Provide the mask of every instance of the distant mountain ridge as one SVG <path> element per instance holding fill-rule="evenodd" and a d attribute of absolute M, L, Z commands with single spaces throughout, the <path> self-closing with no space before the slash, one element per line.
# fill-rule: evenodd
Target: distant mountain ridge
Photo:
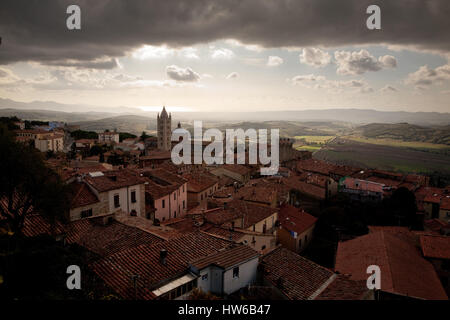
<path fill-rule="evenodd" d="M 241 122 L 248 121 L 252 122 L 273 121 L 297 121 L 344 122 L 356 124 L 383 123 L 399 123 L 406 122 L 410 124 L 427 126 L 440 125 L 450 125 L 450 113 L 428 112 L 382 111 L 366 109 L 342 109 L 303 110 L 293 111 L 281 110 L 277 111 L 239 112 L 178 112 L 174 113 L 177 120 L 188 122 L 195 120 L 200 120 L 212 122 Z M 110 118 L 121 115 L 138 115 L 156 119 L 156 112 L 146 112 L 136 107 L 116 107 L 110 108 L 97 106 L 66 104 L 38 101 L 27 103 L 0 98 L 0 116 L 16 115 L 25 119 L 35 117 L 36 120 L 56 120 L 59 116 L 61 121 L 76 122 L 81 121 L 98 120 L 104 118 Z"/>

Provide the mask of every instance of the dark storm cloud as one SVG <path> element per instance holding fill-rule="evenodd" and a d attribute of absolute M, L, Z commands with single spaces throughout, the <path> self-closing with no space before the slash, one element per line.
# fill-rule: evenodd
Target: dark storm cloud
<path fill-rule="evenodd" d="M 245 43 L 257 44 L 267 47 L 306 46 L 321 46 L 335 47 L 345 45 L 383 43 L 401 45 L 413 45 L 419 48 L 450 52 L 450 2 L 446 0 L 386 0 L 382 1 L 364 0 L 228 0 L 151 1 L 99 0 L 94 1 L 80 0 L 61 1 L 47 0 L 1 0 L 0 5 L 0 35 L 3 39 L 0 49 L 0 64 L 31 60 L 49 64 L 67 64 L 66 60 L 90 61 L 121 56 L 131 50 L 144 44 L 158 45 L 164 43 L 170 46 L 183 46 L 223 39 L 233 38 Z M 82 12 L 82 30 L 70 31 L 66 29 L 66 7 L 71 4 L 79 4 Z M 368 30 L 365 25 L 367 16 L 366 9 L 369 4 L 378 4 L 382 11 L 382 30 Z M 97 67 L 114 67 L 115 63 L 103 64 Z"/>

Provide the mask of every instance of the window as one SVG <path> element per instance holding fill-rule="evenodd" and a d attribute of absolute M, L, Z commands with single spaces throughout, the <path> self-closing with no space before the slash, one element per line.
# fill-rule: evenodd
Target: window
<path fill-rule="evenodd" d="M 136 203 L 136 192 L 137 191 L 133 190 L 131 192 L 131 201 L 132 203 Z"/>
<path fill-rule="evenodd" d="M 183 200 L 183 209 L 185 209 L 185 200 Z"/>
<path fill-rule="evenodd" d="M 307 235 L 305 235 L 305 245 L 307 242 Z"/>
<path fill-rule="evenodd" d="M 114 196 L 114 207 L 116 208 L 120 207 L 120 198 L 118 194 L 117 194 L 115 195 Z"/>
<path fill-rule="evenodd" d="M 81 211 L 81 218 L 84 218 L 89 217 L 93 215 L 92 209 L 87 209 L 89 210 L 85 210 Z"/>
<path fill-rule="evenodd" d="M 261 251 L 262 250 L 266 249 L 266 245 L 264 245 L 261 247 Z"/>
<path fill-rule="evenodd" d="M 162 208 L 165 208 L 165 200 L 162 200 Z"/>
<path fill-rule="evenodd" d="M 202 274 L 202 279 L 203 281 L 208 280 L 208 274 L 204 274 L 203 276 Z"/>
<path fill-rule="evenodd" d="M 182 188 L 182 192 L 185 192 L 185 186 L 183 184 Z"/>
<path fill-rule="evenodd" d="M 299 247 L 300 249 L 302 245 L 302 241 L 300 238 L 299 240 Z"/>
<path fill-rule="evenodd" d="M 201 200 L 203 200 L 203 194 L 201 194 Z"/>
<path fill-rule="evenodd" d="M 174 200 L 176 200 L 176 193 L 174 193 Z"/>
<path fill-rule="evenodd" d="M 254 229 L 256 229 L 256 225 L 253 225 L 253 231 L 257 231 Z"/>
<path fill-rule="evenodd" d="M 233 278 L 239 278 L 239 267 L 235 267 L 234 269 L 233 267 Z"/>

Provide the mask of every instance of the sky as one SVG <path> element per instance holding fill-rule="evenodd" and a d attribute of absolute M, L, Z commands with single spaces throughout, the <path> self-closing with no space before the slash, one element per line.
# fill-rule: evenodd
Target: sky
<path fill-rule="evenodd" d="M 450 3 L 446 0 L 399 0 L 391 1 L 341 0 L 240 0 L 136 1 L 107 0 L 89 1 L 50 1 L 1 0 L 0 5 L 0 97 L 22 102 L 45 101 L 96 106 L 93 111 L 105 111 L 109 107 L 137 107 L 147 111 L 155 111 L 166 105 L 169 111 L 260 111 L 347 108 L 373 109 L 387 111 L 427 111 L 450 112 Z M 381 10 L 381 30 L 369 30 L 366 26 L 367 6 L 377 4 Z M 81 8 L 81 30 L 68 30 L 66 9 L 73 3 Z"/>

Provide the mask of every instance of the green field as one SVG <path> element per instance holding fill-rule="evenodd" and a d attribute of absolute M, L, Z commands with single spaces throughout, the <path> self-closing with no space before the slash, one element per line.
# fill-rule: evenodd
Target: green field
<path fill-rule="evenodd" d="M 342 138 L 348 139 L 354 141 L 365 143 L 380 145 L 396 147 L 404 147 L 416 149 L 420 150 L 433 149 L 450 149 L 450 145 L 440 144 L 436 144 L 427 142 L 413 141 L 405 141 L 392 139 L 382 138 L 369 138 L 358 136 L 343 136 Z"/>
<path fill-rule="evenodd" d="M 303 135 L 301 136 L 295 136 L 294 138 L 298 140 L 303 140 L 308 144 L 325 144 L 336 136 L 334 136 L 328 135 L 330 136 L 319 136 L 307 135 Z"/>
<path fill-rule="evenodd" d="M 314 153 L 314 157 L 320 159 L 342 164 L 352 165 L 358 167 L 365 167 L 404 172 L 432 173 L 435 172 L 446 174 L 450 174 L 450 152 L 447 146 L 444 147 L 424 148 L 423 143 L 419 142 L 413 146 L 398 140 L 399 144 L 389 145 L 380 143 L 369 143 L 351 139 L 338 138 Z"/>

